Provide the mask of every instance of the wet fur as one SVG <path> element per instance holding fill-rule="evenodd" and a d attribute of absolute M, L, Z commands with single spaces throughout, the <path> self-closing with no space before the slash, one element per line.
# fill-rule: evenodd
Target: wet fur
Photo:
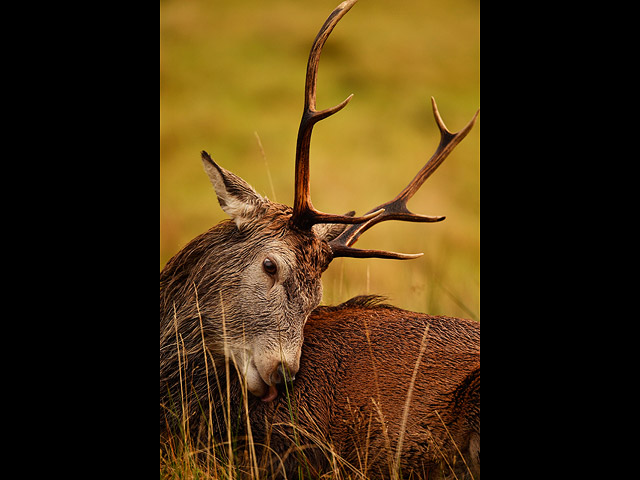
<path fill-rule="evenodd" d="M 425 329 L 429 327 L 425 354 L 421 361 L 412 396 L 400 464 L 404 477 L 416 478 L 438 478 L 439 472 L 450 473 L 446 463 L 453 465 L 459 479 L 469 474 L 457 450 L 462 452 L 475 478 L 479 478 L 480 392 L 479 323 L 467 320 L 414 313 L 379 303 L 378 297 L 358 297 L 337 307 L 321 307 L 315 310 L 307 325 L 301 363 L 292 396 L 301 428 L 325 439 L 330 439 L 337 454 L 372 478 L 387 478 L 396 454 L 399 431 L 409 388 Z M 286 397 L 281 395 L 275 403 L 257 405 L 252 414 L 254 442 L 259 443 L 265 419 L 268 425 L 289 424 L 291 418 Z M 270 447 L 282 454 L 293 444 L 292 428 L 276 428 L 270 439 Z M 313 455 L 305 454 L 318 462 L 311 466 L 320 473 L 330 467 L 327 453 L 318 451 Z M 295 472 L 299 463 L 295 455 L 290 457 L 286 466 L 289 479 Z"/>
<path fill-rule="evenodd" d="M 333 452 L 372 478 L 390 478 L 390 466 L 394 464 L 408 390 L 425 329 L 429 328 L 425 353 L 420 364 L 412 396 L 399 466 L 404 476 L 412 478 L 448 478 L 453 468 L 458 478 L 470 478 L 469 469 L 479 479 L 480 390 L 479 323 L 467 320 L 409 312 L 381 303 L 380 297 L 358 297 L 336 307 L 320 307 L 313 311 L 304 331 L 305 338 L 300 366 L 290 398 L 282 385 L 280 394 L 274 402 L 264 403 L 250 395 L 248 401 L 253 443 L 258 449 L 259 462 L 265 476 L 296 478 L 299 466 L 318 476 L 332 468 L 329 459 L 332 453 L 317 445 L 317 439 L 331 443 Z M 225 422 L 226 395 L 219 396 L 216 392 L 226 392 L 225 378 L 210 379 L 211 392 L 206 391 L 206 379 L 194 379 L 192 395 L 202 399 L 212 392 L 217 399 L 212 414 L 214 437 L 221 441 L 227 438 L 227 425 L 232 425 L 234 438 L 243 439 L 246 435 L 243 402 L 239 378 L 232 372 L 230 385 L 232 422 Z M 206 414 L 192 420 L 192 432 L 205 442 L 208 422 Z M 297 422 L 297 430 L 291 428 L 292 409 Z M 302 457 L 296 452 L 299 445 L 305 446 Z M 269 448 L 262 451 L 258 446 L 267 444 Z"/>

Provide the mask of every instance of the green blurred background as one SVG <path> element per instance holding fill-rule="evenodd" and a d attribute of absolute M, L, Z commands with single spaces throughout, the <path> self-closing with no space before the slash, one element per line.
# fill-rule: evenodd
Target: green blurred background
<path fill-rule="evenodd" d="M 258 192 L 281 203 L 292 204 L 296 135 L 302 111 L 306 61 L 315 35 L 339 0 L 160 0 L 160 268 L 191 239 L 225 218 L 201 165 L 199 152 L 206 149 L 218 163 L 248 181 Z M 360 0 L 335 28 L 324 49 L 320 62 L 317 97 L 319 110 L 337 104 L 353 92 L 355 96 L 343 111 L 315 126 L 311 148 L 312 203 L 321 210 L 338 214 L 353 209 L 360 214 L 398 194 L 437 148 L 439 137 L 430 106 L 430 96 L 435 96 L 443 119 L 452 132 L 461 129 L 479 107 L 479 0 Z M 479 319 L 480 315 L 479 123 L 408 204 L 415 213 L 447 216 L 444 222 L 433 224 L 387 222 L 374 227 L 355 246 L 425 254 L 421 259 L 406 261 L 371 259 L 336 259 L 323 277 L 325 304 L 335 304 L 358 294 L 372 293 L 386 295 L 394 305 L 411 310 Z M 263 144 L 265 158 L 256 139 L 256 131 Z"/>

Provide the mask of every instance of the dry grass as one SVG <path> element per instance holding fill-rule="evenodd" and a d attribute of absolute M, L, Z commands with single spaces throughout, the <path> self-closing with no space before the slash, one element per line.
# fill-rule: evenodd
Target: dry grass
<path fill-rule="evenodd" d="M 186 424 L 181 433 L 170 438 L 160 447 L 160 478 L 164 479 L 241 480 L 266 480 L 279 475 L 278 469 L 289 456 L 296 456 L 298 463 L 297 475 L 292 476 L 296 480 L 322 478 L 328 480 L 357 479 L 368 480 L 373 472 L 369 468 L 369 461 L 377 452 L 370 449 L 369 441 L 362 449 L 355 452 L 358 460 L 354 465 L 342 457 L 332 443 L 313 422 L 313 415 L 305 409 L 299 409 L 290 403 L 291 422 L 276 424 L 272 426 L 294 432 L 290 449 L 280 453 L 271 451 L 271 465 L 267 465 L 264 459 L 255 454 L 266 445 L 255 443 L 249 429 L 248 437 L 238 438 L 229 438 L 220 442 L 211 431 L 207 448 L 196 447 L 193 439 L 189 437 Z M 399 467 L 401 444 L 394 456 L 388 447 L 386 476 L 392 480 L 417 479 L 416 474 L 405 477 Z M 330 467 L 319 478 L 308 465 L 314 462 L 307 459 L 306 453 L 311 450 L 316 453 L 320 451 Z M 370 433 L 375 425 L 385 425 L 381 408 L 376 408 L 376 401 L 372 399 L 377 416 L 371 415 L 368 419 Z M 443 471 L 451 474 L 454 470 L 453 465 L 448 463 L 447 457 L 443 455 Z M 386 438 L 387 448 L 391 443 L 388 432 L 383 427 L 382 436 Z M 312 426 L 305 428 L 301 427 L 300 423 Z M 246 401 L 243 407 L 247 411 L 248 407 Z M 408 395 L 407 404 L 411 401 Z M 461 452 L 460 457 L 465 462 Z M 452 478 L 457 478 L 454 472 Z M 288 395 L 289 400 L 294 396 Z"/>
<path fill-rule="evenodd" d="M 176 409 L 166 405 L 162 406 L 172 415 L 180 418 L 179 427 L 172 435 L 161 437 L 160 460 L 160 478 L 165 479 L 242 480 L 266 480 L 272 478 L 282 478 L 281 468 L 289 456 L 297 458 L 298 472 L 293 478 L 297 480 L 318 478 L 312 467 L 316 460 L 307 458 L 307 452 L 321 453 L 330 467 L 322 472 L 321 478 L 329 480 L 356 479 L 369 479 L 371 458 L 386 452 L 386 468 L 385 477 L 394 480 L 417 477 L 413 475 L 404 477 L 400 468 L 409 411 L 414 400 L 413 391 L 419 369 L 428 344 L 430 327 L 426 324 L 418 355 L 413 368 L 412 378 L 408 385 L 395 451 L 391 446 L 393 442 L 387 428 L 387 422 L 379 403 L 381 390 L 372 356 L 374 376 L 373 387 L 378 396 L 370 398 L 373 406 L 368 419 L 364 419 L 367 433 L 361 448 L 354 444 L 356 463 L 351 463 L 341 456 L 340 452 L 317 424 L 315 414 L 296 404 L 294 392 L 295 385 L 287 385 L 284 393 L 287 403 L 288 421 L 271 424 L 269 432 L 277 429 L 281 432 L 289 432 L 290 446 L 284 453 L 270 448 L 270 432 L 260 444 L 254 440 L 250 422 L 249 395 L 246 384 L 241 385 L 243 402 L 241 406 L 246 429 L 241 437 L 232 437 L 232 427 L 233 409 L 239 405 L 232 405 L 228 381 L 223 388 L 219 382 L 212 386 L 209 379 L 218 377 L 213 370 L 215 366 L 205 345 L 202 322 L 199 328 L 203 337 L 202 352 L 205 359 L 211 359 L 212 375 L 206 362 L 207 391 L 209 410 L 201 412 L 206 430 L 198 432 L 198 440 L 191 437 L 189 421 L 182 413 L 187 411 L 189 388 L 185 379 L 189 377 L 183 369 L 187 359 L 182 346 L 182 353 L 185 357 L 180 364 L 180 399 L 183 407 Z M 216 402 L 223 402 L 227 436 L 223 439 L 214 427 L 211 408 Z M 351 407 L 348 401 L 350 411 L 341 413 L 340 418 L 351 419 L 357 424 L 363 420 L 358 406 Z M 457 478 L 447 456 L 441 453 L 443 470 Z M 229 378 L 232 369 L 238 368 L 228 354 L 224 367 L 224 374 Z M 373 431 L 380 431 L 384 447 L 374 447 Z M 176 329 L 177 346 L 184 345 Z M 447 427 L 439 413 L 435 412 L 447 431 Z M 466 465 L 463 454 L 458 449 L 458 454 Z M 438 441 L 433 441 L 433 446 L 437 449 Z M 449 435 L 454 445 L 456 441 Z M 206 444 L 201 443 L 206 437 Z M 223 314 L 223 331 L 225 323 Z"/>

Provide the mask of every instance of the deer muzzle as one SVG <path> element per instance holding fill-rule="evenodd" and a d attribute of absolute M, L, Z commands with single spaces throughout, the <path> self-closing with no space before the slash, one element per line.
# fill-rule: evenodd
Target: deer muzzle
<path fill-rule="evenodd" d="M 240 367 L 244 374 L 248 391 L 255 396 L 260 398 L 266 402 L 273 401 L 278 395 L 278 386 L 293 382 L 296 374 L 299 368 L 300 350 L 299 348 L 294 352 L 286 353 L 281 350 L 277 351 L 266 351 L 258 349 L 251 356 L 245 364 L 244 368 Z"/>

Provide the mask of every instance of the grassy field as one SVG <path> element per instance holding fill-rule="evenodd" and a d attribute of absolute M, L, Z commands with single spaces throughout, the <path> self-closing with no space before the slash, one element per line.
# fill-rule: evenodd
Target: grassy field
<path fill-rule="evenodd" d="M 199 160 L 199 152 L 206 149 L 218 163 L 250 182 L 258 192 L 282 203 L 292 204 L 295 142 L 302 109 L 305 69 L 309 49 L 316 33 L 339 0 L 241 0 L 233 3 L 219 0 L 162 0 L 160 4 L 160 267 L 190 239 L 225 218 Z M 332 107 L 353 92 L 354 98 L 342 112 L 316 125 L 310 150 L 313 204 L 323 211 L 341 213 L 354 209 L 360 214 L 396 195 L 434 152 L 439 140 L 428 99 L 433 95 L 450 130 L 459 131 L 479 107 L 479 2 L 475 0 L 420 1 L 361 0 L 338 25 L 324 48 L 319 69 L 318 108 Z M 479 210 L 479 123 L 408 205 L 417 213 L 448 216 L 439 224 L 384 223 L 369 231 L 356 246 L 426 254 L 419 259 L 406 262 L 374 259 L 336 259 L 324 276 L 324 304 L 340 303 L 354 295 L 369 293 L 387 295 L 395 305 L 412 310 L 480 319 Z M 257 133 L 264 149 L 264 158 L 256 138 Z"/>

